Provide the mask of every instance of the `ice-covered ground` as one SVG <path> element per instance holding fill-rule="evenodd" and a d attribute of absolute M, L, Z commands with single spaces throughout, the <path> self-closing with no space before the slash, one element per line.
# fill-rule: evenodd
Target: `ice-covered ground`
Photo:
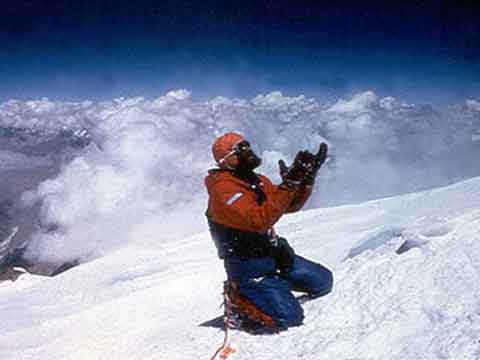
<path fill-rule="evenodd" d="M 480 177 L 447 187 L 353 205 L 305 211 L 282 218 L 277 230 L 288 238 L 298 253 L 327 265 L 333 269 L 335 277 L 334 291 L 326 297 L 307 302 L 305 324 L 277 335 L 254 336 L 236 331 L 231 332 L 232 346 L 236 349 L 233 359 L 456 359 L 480 359 Z M 209 359 L 224 337 L 218 329 L 198 326 L 202 322 L 218 315 L 224 273 L 208 234 L 200 233 L 189 237 L 173 237 L 149 248 L 133 243 L 103 257 L 81 265 L 54 278 L 25 275 L 13 283 L 0 283 L 0 358 L 9 360 L 44 359 L 129 359 Z M 136 234 L 155 243 L 155 231 L 162 231 L 151 223 L 136 228 Z"/>

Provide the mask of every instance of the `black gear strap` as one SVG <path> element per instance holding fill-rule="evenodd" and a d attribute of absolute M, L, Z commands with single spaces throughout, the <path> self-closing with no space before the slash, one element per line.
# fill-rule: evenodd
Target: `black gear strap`
<path fill-rule="evenodd" d="M 248 183 L 250 187 L 255 193 L 256 197 L 256 201 L 259 206 L 263 204 L 266 201 L 267 197 L 263 190 L 260 177 L 252 171 L 244 172 L 240 172 L 238 171 L 233 173 L 234 176 Z"/>
<path fill-rule="evenodd" d="M 207 215 L 210 232 L 216 246 L 219 258 L 224 259 L 230 257 L 236 257 L 242 259 L 247 259 L 270 256 L 272 251 L 271 238 L 269 234 L 262 234 L 253 232 L 249 232 L 231 228 L 215 222 Z"/>

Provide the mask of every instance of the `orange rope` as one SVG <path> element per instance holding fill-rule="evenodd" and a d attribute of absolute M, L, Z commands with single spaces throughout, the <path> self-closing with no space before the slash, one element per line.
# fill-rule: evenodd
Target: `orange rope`
<path fill-rule="evenodd" d="M 235 352 L 235 349 L 232 348 L 229 343 L 229 327 L 231 307 L 231 303 L 226 291 L 224 289 L 224 301 L 226 308 L 226 315 L 224 319 L 225 332 L 223 344 L 217 349 L 211 360 L 215 360 L 220 353 L 220 359 L 225 360 L 227 359 L 229 355 Z"/>

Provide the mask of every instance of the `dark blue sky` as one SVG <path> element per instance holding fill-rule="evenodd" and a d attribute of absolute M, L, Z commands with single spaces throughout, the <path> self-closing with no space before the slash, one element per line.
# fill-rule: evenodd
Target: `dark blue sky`
<path fill-rule="evenodd" d="M 171 89 L 188 88 L 198 97 L 221 95 L 250 97 L 264 91 L 279 90 L 292 95 L 303 94 L 331 99 L 358 91 L 371 89 L 382 95 L 394 95 L 410 101 L 440 103 L 460 101 L 468 97 L 480 98 L 480 6 L 477 2 L 415 1 L 399 5 L 376 3 L 357 5 L 344 2 L 298 1 L 145 1 L 75 1 L 18 0 L 3 3 L 0 18 L 0 99 L 49 97 L 63 99 L 106 99 L 111 97 L 136 95 L 157 96 Z"/>

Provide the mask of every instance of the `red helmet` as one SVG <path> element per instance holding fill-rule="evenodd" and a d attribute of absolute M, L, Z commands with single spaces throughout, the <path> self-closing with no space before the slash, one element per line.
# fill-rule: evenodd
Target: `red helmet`
<path fill-rule="evenodd" d="M 212 152 L 215 160 L 220 168 L 235 168 L 238 164 L 238 158 L 235 154 L 234 147 L 239 143 L 245 140 L 243 136 L 237 133 L 229 132 L 217 138 L 212 146 Z"/>

